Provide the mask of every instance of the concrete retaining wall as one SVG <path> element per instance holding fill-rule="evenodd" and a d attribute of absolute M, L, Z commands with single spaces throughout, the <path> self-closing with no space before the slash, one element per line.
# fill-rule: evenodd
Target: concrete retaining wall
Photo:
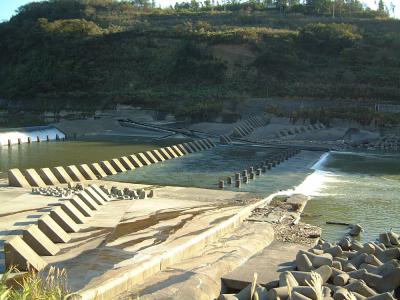
<path fill-rule="evenodd" d="M 71 182 L 81 182 L 87 180 L 94 180 L 124 172 L 145 166 L 183 156 L 192 153 L 209 149 L 217 146 L 209 139 L 204 139 L 187 143 L 170 146 L 145 152 L 90 164 L 72 165 L 64 167 L 61 166 L 52 168 L 30 169 L 25 170 L 13 169 L 9 170 L 8 174 L 10 186 L 27 188 L 34 187 L 41 187 L 68 183 Z"/>

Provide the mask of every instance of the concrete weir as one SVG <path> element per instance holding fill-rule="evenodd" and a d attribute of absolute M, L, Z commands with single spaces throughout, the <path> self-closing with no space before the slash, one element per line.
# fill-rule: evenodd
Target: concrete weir
<path fill-rule="evenodd" d="M 61 166 L 57 167 L 52 168 L 53 173 L 59 181 L 61 183 L 68 183 L 73 181 L 72 179 L 68 174 L 65 169 Z"/>
<path fill-rule="evenodd" d="M 97 177 L 87 164 L 82 164 L 77 166 L 79 170 L 86 180 L 96 180 L 97 178 Z"/>
<path fill-rule="evenodd" d="M 46 215 L 44 216 L 38 220 L 38 226 L 41 231 L 54 243 L 65 243 L 69 242 L 71 238 L 70 237 L 67 232 L 62 229 L 54 220 L 54 219 L 49 216 L 51 215 Z"/>
<path fill-rule="evenodd" d="M 120 159 L 112 159 L 111 158 L 110 163 L 114 168 L 117 172 L 126 172 L 127 170 L 119 160 Z"/>
<path fill-rule="evenodd" d="M 215 146 L 210 139 L 202 139 L 187 143 L 174 145 L 148 151 L 145 152 L 113 159 L 109 161 L 105 160 L 98 163 L 74 165 L 64 167 L 60 166 L 52 168 L 30 169 L 24 170 L 14 169 L 10 170 L 8 175 L 9 179 L 9 185 L 11 186 L 28 188 L 33 187 L 41 187 L 50 186 L 74 182 L 80 182 L 88 180 L 96 180 L 108 176 L 149 165 L 171 159 L 180 157 L 190 153 L 206 150 Z"/>
<path fill-rule="evenodd" d="M 60 251 L 59 247 L 55 244 L 41 231 L 37 225 L 32 225 L 23 231 L 23 239 L 26 244 L 40 256 L 54 256 Z"/>
<path fill-rule="evenodd" d="M 146 156 L 144 153 L 138 153 L 137 156 L 143 165 L 146 166 L 152 164 L 152 162 L 150 162 L 150 161 Z"/>
<path fill-rule="evenodd" d="M 8 172 L 9 185 L 15 187 L 30 188 L 31 186 L 22 173 L 19 169 L 10 169 Z"/>
<path fill-rule="evenodd" d="M 37 271 L 44 269 L 48 264 L 19 236 L 15 236 L 9 240 L 4 243 L 5 260 L 5 264 L 6 270 L 17 266 L 19 271 L 29 271 L 30 267 Z"/>
<path fill-rule="evenodd" d="M 77 196 L 92 210 L 99 210 L 99 204 L 93 199 L 92 198 L 86 191 L 82 191 L 78 193 L 77 192 Z"/>
<path fill-rule="evenodd" d="M 57 185 L 61 183 L 59 181 L 54 174 L 50 169 L 51 168 L 42 168 L 38 170 L 38 173 L 39 175 L 45 183 L 45 184 L 50 185 Z"/>
<path fill-rule="evenodd" d="M 102 168 L 107 175 L 116 175 L 117 173 L 117 172 L 114 168 L 109 161 L 104 161 L 100 162 L 100 164 Z"/>
<path fill-rule="evenodd" d="M 156 150 L 151 150 L 151 152 L 156 159 L 160 162 L 165 161 L 165 159 L 159 151 L 160 150 L 154 149 Z"/>
<path fill-rule="evenodd" d="M 132 163 L 128 158 L 129 157 L 124 156 L 122 157 L 120 157 L 119 160 L 124 167 L 128 170 L 134 170 L 135 168 L 135 167 Z"/>
<path fill-rule="evenodd" d="M 91 197 L 96 204 L 101 206 L 106 204 L 106 201 L 102 199 L 102 197 L 96 192 L 92 186 L 91 186 L 86 189 L 85 190 L 89 197 Z"/>
<path fill-rule="evenodd" d="M 68 200 L 65 200 L 61 206 L 60 206 L 64 211 L 75 223 L 80 224 L 84 224 L 87 220 L 85 216 Z"/>
<path fill-rule="evenodd" d="M 23 173 L 25 176 L 25 177 L 31 186 L 38 187 L 45 187 L 46 185 L 46 184 L 39 175 L 36 171 L 35 169 L 28 169 L 23 172 Z"/>
<path fill-rule="evenodd" d="M 98 163 L 93 163 L 89 165 L 89 167 L 93 172 L 95 175 L 101 178 L 106 177 L 107 175 L 106 173 L 101 167 Z"/>
<path fill-rule="evenodd" d="M 133 165 L 137 168 L 139 168 L 143 167 L 143 164 L 142 163 L 136 155 L 131 155 L 127 157 L 131 160 L 131 161 Z"/>
<path fill-rule="evenodd" d="M 50 214 L 51 217 L 65 232 L 70 233 L 78 232 L 79 228 L 77 224 L 73 221 L 73 219 L 69 217 L 61 207 L 57 207 L 51 211 Z"/>
<path fill-rule="evenodd" d="M 69 201 L 86 217 L 91 217 L 95 214 L 94 213 L 84 202 L 80 197 L 76 196 L 75 196 Z"/>

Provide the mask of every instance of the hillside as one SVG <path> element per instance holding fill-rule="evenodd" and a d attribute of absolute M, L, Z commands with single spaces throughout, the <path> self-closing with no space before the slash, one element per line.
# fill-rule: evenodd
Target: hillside
<path fill-rule="evenodd" d="M 336 99 L 351 99 L 365 101 L 400 101 L 400 21 L 387 18 L 369 10 L 337 15 L 334 19 L 328 14 L 311 14 L 300 9 L 288 9 L 284 12 L 243 5 L 235 9 L 217 7 L 206 9 L 160 9 L 107 0 L 53 1 L 29 4 L 19 9 L 19 13 L 8 22 L 0 23 L 0 97 L 41 110 L 72 108 L 86 110 L 113 106 L 117 103 L 132 104 L 147 107 L 156 107 L 184 116 L 196 115 L 200 118 L 206 118 L 220 112 L 225 99 L 240 101 L 244 97 L 284 97 Z"/>

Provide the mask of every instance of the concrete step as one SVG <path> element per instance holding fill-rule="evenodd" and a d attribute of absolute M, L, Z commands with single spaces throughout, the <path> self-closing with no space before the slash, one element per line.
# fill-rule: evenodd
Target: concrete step
<path fill-rule="evenodd" d="M 259 253 L 255 255 L 233 271 L 222 277 L 222 282 L 227 288 L 235 290 L 240 290 L 242 289 L 252 282 L 253 275 L 256 271 L 258 275 L 258 284 L 265 285 L 268 289 L 278 286 L 279 273 L 286 271 L 294 270 L 295 266 L 294 262 L 296 255 L 299 250 L 308 250 L 307 246 L 292 243 L 288 243 L 277 241 L 273 241 L 270 245 L 265 248 Z"/>

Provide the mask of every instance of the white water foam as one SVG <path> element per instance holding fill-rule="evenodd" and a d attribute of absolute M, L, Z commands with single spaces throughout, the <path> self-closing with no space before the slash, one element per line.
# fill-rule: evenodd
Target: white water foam
<path fill-rule="evenodd" d="M 41 141 L 46 141 L 47 137 L 51 140 L 56 140 L 57 134 L 60 139 L 64 139 L 66 135 L 56 128 L 52 127 L 38 127 L 32 130 L 25 130 L 23 129 L 5 132 L 0 132 L 0 146 L 8 145 L 8 141 L 9 139 L 11 144 L 17 144 L 20 138 L 21 143 L 28 143 L 28 138 L 30 138 L 32 142 L 36 142 L 38 136 Z"/>

